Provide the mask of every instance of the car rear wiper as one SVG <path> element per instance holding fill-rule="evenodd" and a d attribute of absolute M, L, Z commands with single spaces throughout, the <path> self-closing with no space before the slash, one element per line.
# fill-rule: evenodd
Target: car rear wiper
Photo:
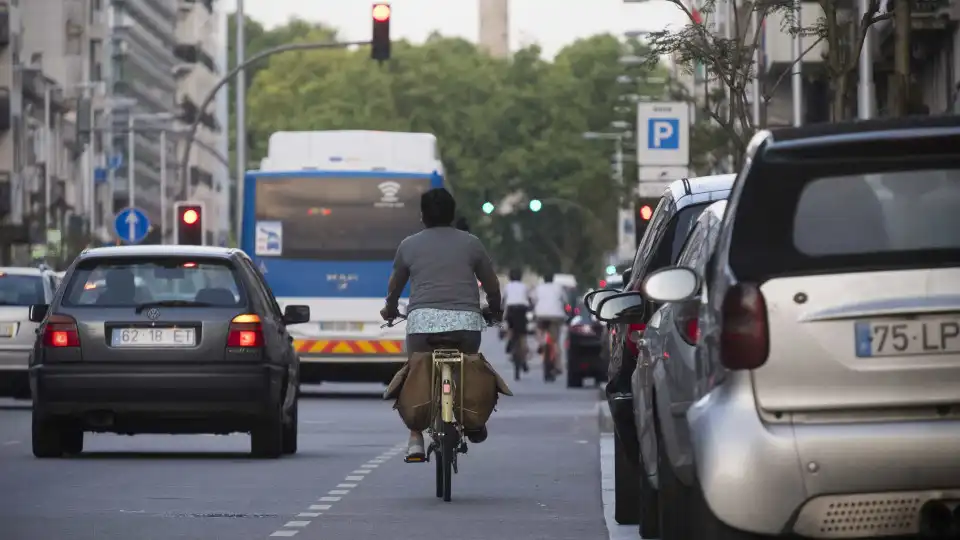
<path fill-rule="evenodd" d="M 147 302 L 136 305 L 136 313 L 140 314 L 146 309 L 153 307 L 211 307 L 214 305 L 206 302 L 200 302 L 189 300 L 164 300 L 160 301 Z"/>

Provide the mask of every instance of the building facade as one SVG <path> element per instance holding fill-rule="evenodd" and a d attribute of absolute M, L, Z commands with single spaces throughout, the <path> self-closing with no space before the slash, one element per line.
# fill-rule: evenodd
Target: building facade
<path fill-rule="evenodd" d="M 509 0 L 479 0 L 479 32 L 478 41 L 480 46 L 493 56 L 501 58 L 506 58 L 510 54 L 509 41 Z"/>

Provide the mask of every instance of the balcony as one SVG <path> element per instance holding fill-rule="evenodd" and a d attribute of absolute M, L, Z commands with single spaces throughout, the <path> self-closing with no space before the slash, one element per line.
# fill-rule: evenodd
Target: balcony
<path fill-rule="evenodd" d="M 0 48 L 4 48 L 9 45 L 11 36 L 10 31 L 10 8 L 8 2 L 0 2 Z"/>
<path fill-rule="evenodd" d="M 178 119 L 185 124 L 189 125 L 196 121 L 199 114 L 200 118 L 200 123 L 212 131 L 220 133 L 221 127 L 214 114 L 207 112 L 200 114 L 199 106 L 192 101 L 189 97 L 183 97 L 180 102 L 180 114 Z"/>
<path fill-rule="evenodd" d="M 174 50 L 175 56 L 184 62 L 191 63 L 200 63 L 213 73 L 218 73 L 217 65 L 215 61 L 210 55 L 205 52 L 199 44 L 185 44 L 181 43 L 176 46 Z"/>
<path fill-rule="evenodd" d="M 0 87 L 0 133 L 5 133 L 10 130 L 12 126 L 11 121 L 11 93 L 9 87 Z"/>
<path fill-rule="evenodd" d="M 916 0 L 911 10 L 911 29 L 910 36 L 914 60 L 926 57 L 929 51 L 935 51 L 940 49 L 944 40 L 948 39 L 953 31 L 957 19 L 956 15 L 951 14 L 950 0 Z M 892 71 L 892 61 L 894 54 L 894 42 L 895 24 L 893 19 L 878 24 L 877 31 L 879 35 L 881 63 L 879 67 L 882 71 Z M 888 10 L 894 11 L 893 1 Z"/>

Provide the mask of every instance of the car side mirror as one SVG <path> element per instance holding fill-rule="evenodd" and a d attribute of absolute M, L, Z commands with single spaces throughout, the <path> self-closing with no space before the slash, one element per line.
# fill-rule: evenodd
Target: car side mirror
<path fill-rule="evenodd" d="M 299 324 L 309 322 L 310 318 L 310 310 L 309 306 L 301 305 L 289 305 L 284 308 L 283 321 L 285 325 Z"/>
<path fill-rule="evenodd" d="M 639 293 L 635 292 L 627 292 L 614 295 L 604 299 L 598 305 L 597 314 L 597 318 L 602 321 L 609 323 L 632 322 L 643 314 L 644 297 Z"/>
<path fill-rule="evenodd" d="M 626 286 L 629 282 L 632 276 L 632 269 L 633 268 L 625 270 L 622 274 L 622 278 L 624 286 Z"/>
<path fill-rule="evenodd" d="M 584 298 L 584 305 L 591 314 L 596 315 L 600 303 L 605 299 L 617 294 L 619 291 L 612 289 L 601 289 L 588 293 Z"/>
<path fill-rule="evenodd" d="M 641 292 L 647 300 L 658 303 L 683 302 L 692 299 L 700 289 L 700 278 L 694 270 L 684 267 L 668 267 L 656 271 L 647 276 L 641 286 Z"/>
<path fill-rule="evenodd" d="M 49 304 L 34 304 L 29 307 L 29 312 L 28 317 L 31 322 L 37 323 L 41 323 L 46 317 L 49 310 Z"/>

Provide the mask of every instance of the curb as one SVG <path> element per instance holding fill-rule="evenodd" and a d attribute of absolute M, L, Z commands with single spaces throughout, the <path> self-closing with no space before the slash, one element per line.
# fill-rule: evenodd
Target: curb
<path fill-rule="evenodd" d="M 606 400 L 604 400 L 597 403 L 597 409 L 599 428 L 600 433 L 612 433 L 614 430 L 613 420 L 608 406 Z"/>

